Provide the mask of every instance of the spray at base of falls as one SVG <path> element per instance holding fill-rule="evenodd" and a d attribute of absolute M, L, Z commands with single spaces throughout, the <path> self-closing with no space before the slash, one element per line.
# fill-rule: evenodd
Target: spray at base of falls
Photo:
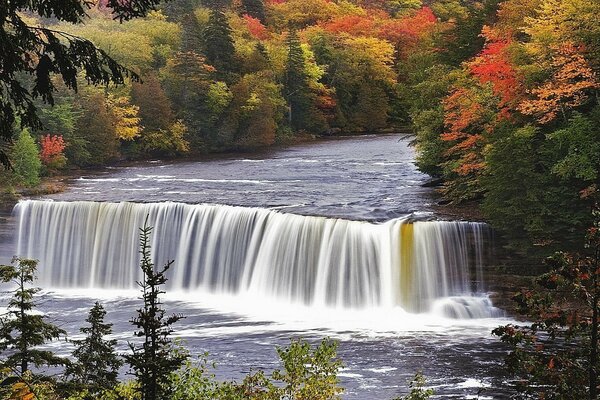
<path fill-rule="evenodd" d="M 482 294 L 482 274 L 487 228 L 486 224 L 467 222 L 392 220 L 382 224 L 289 214 L 263 209 L 216 205 L 172 203 L 112 203 L 35 201 L 30 200 L 17 203 L 18 228 L 17 255 L 39 259 L 39 284 L 45 287 L 57 288 L 134 289 L 140 277 L 138 246 L 139 229 L 148 215 L 148 224 L 154 227 L 152 237 L 153 261 L 158 265 L 174 259 L 166 290 L 233 295 L 262 298 L 307 306 L 347 309 L 386 309 L 398 307 L 412 313 L 434 312 L 454 318 L 479 318 L 497 316 L 498 312 Z"/>

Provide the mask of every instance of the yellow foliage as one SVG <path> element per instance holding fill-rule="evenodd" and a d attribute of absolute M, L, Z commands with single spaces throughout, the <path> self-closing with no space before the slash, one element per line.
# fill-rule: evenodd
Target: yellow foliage
<path fill-rule="evenodd" d="M 142 126 L 140 125 L 141 119 L 139 116 L 139 107 L 135 105 L 130 104 L 128 97 L 121 97 L 115 98 L 110 95 L 108 102 L 115 118 L 115 129 L 118 139 L 129 141 L 139 136 L 142 131 Z"/>

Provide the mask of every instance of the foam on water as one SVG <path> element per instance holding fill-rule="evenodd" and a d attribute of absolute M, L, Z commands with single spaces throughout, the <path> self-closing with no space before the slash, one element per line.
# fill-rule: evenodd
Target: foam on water
<path fill-rule="evenodd" d="M 193 205 L 178 203 L 155 203 L 151 204 L 78 202 L 24 201 L 15 206 L 19 221 L 17 255 L 40 259 L 39 280 L 44 287 L 68 289 L 134 289 L 139 278 L 138 232 L 147 216 L 149 225 L 154 227 L 152 242 L 154 260 L 158 265 L 174 259 L 168 285 L 169 292 L 182 292 L 188 301 L 216 296 L 218 307 L 241 310 L 248 315 L 267 308 L 271 314 L 278 308 L 274 304 L 283 304 L 282 313 L 274 320 L 286 320 L 286 315 L 309 316 L 308 320 L 336 321 L 343 325 L 348 321 L 378 322 L 390 330 L 411 328 L 413 315 L 419 315 L 419 326 L 424 319 L 475 319 L 497 317 L 498 312 L 484 294 L 482 269 L 486 225 L 478 223 L 437 221 L 414 222 L 407 219 L 396 219 L 380 224 L 329 218 L 293 215 L 265 209 L 210 205 Z"/>

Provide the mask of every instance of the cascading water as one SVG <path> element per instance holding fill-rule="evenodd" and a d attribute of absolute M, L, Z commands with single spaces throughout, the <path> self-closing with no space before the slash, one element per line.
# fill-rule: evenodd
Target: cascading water
<path fill-rule="evenodd" d="M 154 263 L 162 264 L 171 259 L 176 260 L 169 275 L 168 288 L 172 290 L 266 297 L 297 304 L 354 309 L 400 307 L 409 312 L 433 311 L 456 318 L 489 317 L 497 312 L 485 297 L 472 295 L 482 292 L 481 277 L 486 226 L 480 223 L 430 221 L 424 222 L 396 219 L 382 224 L 280 213 L 264 209 L 211 205 L 193 205 L 178 203 L 157 203 L 153 204 L 33 201 L 21 201 L 15 208 L 19 220 L 17 255 L 40 260 L 39 276 L 41 285 L 54 288 L 90 288 L 123 289 L 135 288 L 139 275 L 138 233 L 146 218 L 153 229 L 152 242 Z M 471 271 L 476 275 L 476 287 L 471 287 Z"/>

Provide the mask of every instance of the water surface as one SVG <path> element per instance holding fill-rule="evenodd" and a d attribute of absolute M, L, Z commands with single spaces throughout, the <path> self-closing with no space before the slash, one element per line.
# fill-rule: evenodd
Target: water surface
<path fill-rule="evenodd" d="M 492 328 L 506 321 L 500 318 L 458 320 L 423 314 L 409 314 L 400 309 L 367 311 L 291 305 L 286 303 L 252 301 L 241 296 L 170 292 L 165 303 L 168 310 L 183 313 L 188 317 L 178 324 L 177 333 L 195 355 L 207 351 L 218 366 L 216 373 L 220 379 L 240 379 L 252 369 L 263 368 L 269 370 L 278 367 L 275 347 L 288 345 L 290 338 L 303 338 L 315 344 L 326 336 L 339 340 L 339 355 L 346 365 L 339 377 L 346 390 L 344 399 L 390 399 L 407 391 L 407 383 L 418 370 L 422 370 L 437 394 L 444 398 L 507 398 L 502 366 L 506 348 L 489 334 Z M 421 217 L 432 215 L 431 205 L 435 197 L 432 190 L 421 185 L 429 179 L 414 167 L 414 150 L 409 146 L 410 138 L 398 135 L 356 137 L 312 143 L 256 155 L 230 156 L 203 161 L 168 162 L 158 161 L 113 168 L 74 179 L 65 193 L 44 197 L 53 200 L 113 202 L 128 201 L 150 203 L 167 201 L 191 203 L 204 203 L 266 208 L 288 213 L 380 222 L 409 215 Z M 105 304 L 121 350 L 126 351 L 133 329 L 128 322 L 139 303 L 136 291 L 82 289 L 70 290 L 46 288 L 42 309 L 75 338 L 88 310 L 98 298 Z M 0 260 L 6 261 L 15 251 L 15 244 L 9 233 L 16 231 L 15 219 L 0 222 Z M 65 355 L 71 350 L 69 344 L 62 342 L 51 345 Z"/>

